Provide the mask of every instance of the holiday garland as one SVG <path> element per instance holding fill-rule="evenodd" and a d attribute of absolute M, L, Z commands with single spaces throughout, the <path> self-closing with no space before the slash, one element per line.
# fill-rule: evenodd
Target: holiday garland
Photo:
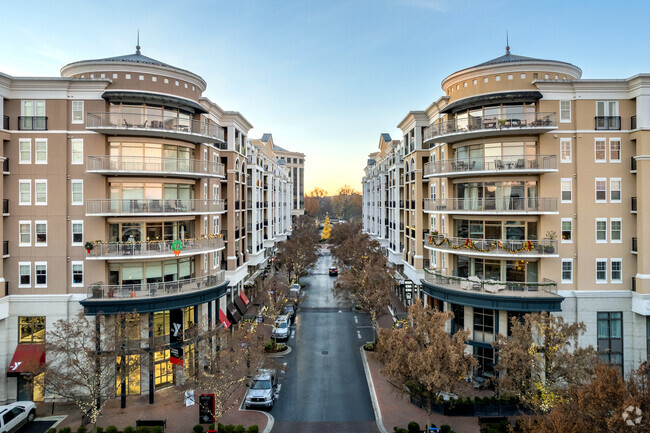
<path fill-rule="evenodd" d="M 117 244 L 130 245 L 157 244 L 171 242 L 175 242 L 173 241 L 155 239 L 157 240 L 135 241 L 128 242 L 130 241 L 107 242 L 100 240 L 92 241 L 91 244 L 96 245 L 112 245 Z M 197 238 L 187 238 L 179 239 L 183 242 L 187 242 L 207 240 L 211 240 L 223 238 L 223 234 L 204 234 Z"/>
<path fill-rule="evenodd" d="M 450 248 L 456 250 L 463 249 L 471 249 L 479 252 L 486 253 L 490 252 L 496 248 L 497 246 L 506 251 L 512 254 L 516 254 L 525 251 L 531 251 L 536 249 L 531 240 L 524 241 L 522 247 L 518 249 L 514 249 L 507 247 L 499 240 L 494 240 L 490 243 L 488 248 L 481 248 L 477 246 L 472 239 L 468 238 L 465 241 L 463 245 L 455 245 L 446 237 L 442 238 L 439 243 L 435 240 L 435 236 L 431 235 L 429 238 L 429 243 L 437 247 L 441 247 L 446 242 Z"/>

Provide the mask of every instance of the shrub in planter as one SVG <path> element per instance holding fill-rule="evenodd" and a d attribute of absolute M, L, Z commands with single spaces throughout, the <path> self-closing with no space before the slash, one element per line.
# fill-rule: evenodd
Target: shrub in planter
<path fill-rule="evenodd" d="M 84 426 L 79 426 L 76 431 L 78 433 L 85 433 L 87 432 L 87 428 Z"/>
<path fill-rule="evenodd" d="M 234 433 L 246 433 L 246 428 L 242 425 L 237 425 L 234 430 Z"/>
<path fill-rule="evenodd" d="M 163 433 L 163 427 L 161 426 L 152 426 L 150 430 L 151 433 Z"/>
<path fill-rule="evenodd" d="M 259 426 L 257 425 L 252 425 L 248 427 L 248 433 L 259 433 Z"/>
<path fill-rule="evenodd" d="M 364 350 L 369 351 L 374 351 L 375 347 L 375 344 L 371 342 L 364 344 Z"/>
<path fill-rule="evenodd" d="M 409 433 L 407 429 L 403 428 L 394 427 L 394 429 L 395 433 Z"/>
<path fill-rule="evenodd" d="M 136 428 L 136 433 L 150 433 L 150 428 L 147 426 L 140 426 Z"/>
<path fill-rule="evenodd" d="M 202 425 L 198 424 L 193 427 L 193 432 L 196 433 L 203 433 L 204 428 L 203 427 Z"/>
<path fill-rule="evenodd" d="M 111 425 L 106 428 L 106 433 L 118 433 L 118 430 L 116 426 L 112 425 Z"/>
<path fill-rule="evenodd" d="M 123 433 L 135 433 L 135 429 L 131 426 L 128 426 L 124 428 Z"/>
<path fill-rule="evenodd" d="M 446 424 L 444 424 L 440 426 L 439 433 L 451 433 L 452 431 L 450 426 Z"/>
<path fill-rule="evenodd" d="M 215 425 L 216 424 L 213 423 L 209 424 L 208 429 L 209 430 L 213 430 L 215 429 Z"/>
<path fill-rule="evenodd" d="M 234 425 L 230 424 L 224 426 L 224 433 L 234 433 Z"/>
<path fill-rule="evenodd" d="M 418 423 L 416 422 L 411 422 L 407 425 L 408 433 L 420 433 L 420 427 Z"/>
<path fill-rule="evenodd" d="M 56 433 L 56 428 L 50 428 L 44 433 Z"/>
<path fill-rule="evenodd" d="M 98 426 L 97 425 L 95 432 L 96 433 L 103 433 L 103 428 Z"/>
<path fill-rule="evenodd" d="M 59 433 L 71 433 L 71 428 L 69 427 L 64 427 L 59 430 Z"/>

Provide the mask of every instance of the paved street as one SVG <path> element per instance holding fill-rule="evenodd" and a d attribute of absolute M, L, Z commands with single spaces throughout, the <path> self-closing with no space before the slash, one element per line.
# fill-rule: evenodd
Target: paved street
<path fill-rule="evenodd" d="M 294 349 L 284 360 L 286 367 L 279 398 L 271 412 L 275 420 L 273 433 L 305 432 L 348 432 L 353 433 L 378 432 L 367 383 L 360 356 L 359 347 L 363 342 L 371 340 L 372 332 L 369 319 L 364 315 L 351 311 L 348 306 L 333 298 L 330 290 L 336 277 L 329 277 L 328 270 L 333 260 L 329 254 L 320 257 L 309 276 L 301 279 L 306 285 L 295 325 L 288 343 Z"/>

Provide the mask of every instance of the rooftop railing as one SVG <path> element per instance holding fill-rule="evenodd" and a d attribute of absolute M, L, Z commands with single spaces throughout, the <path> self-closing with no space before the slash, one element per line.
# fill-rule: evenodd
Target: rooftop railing
<path fill-rule="evenodd" d="M 426 128 L 424 132 L 424 142 L 428 141 L 440 136 L 482 131 L 494 131 L 515 129 L 520 130 L 557 127 L 556 113 L 550 112 L 531 112 L 527 113 L 521 112 L 501 115 L 479 116 L 470 116 L 466 118 L 452 120 L 431 125 Z"/>
<path fill-rule="evenodd" d="M 533 297 L 546 296 L 557 296 L 557 283 L 546 279 L 542 282 L 521 282 L 486 280 L 482 280 L 478 277 L 471 277 L 467 278 L 452 276 L 448 276 L 438 273 L 425 270 L 425 281 L 447 289 L 459 290 L 471 292 L 507 296 L 529 296 Z"/>
<path fill-rule="evenodd" d="M 182 294 L 194 292 L 214 287 L 221 284 L 225 281 L 225 271 L 219 271 L 211 275 L 199 277 L 181 279 L 176 281 L 169 281 L 165 282 L 159 281 L 152 282 L 126 283 L 111 285 L 106 285 L 101 282 L 94 283 L 86 286 L 88 296 L 88 300 L 100 299 L 104 300 L 109 299 L 121 300 L 131 298 L 150 298 Z"/>
<path fill-rule="evenodd" d="M 475 239 L 463 237 L 449 237 L 442 235 L 425 236 L 425 246 L 431 247 L 448 251 L 458 254 L 478 254 L 506 256 L 553 256 L 557 254 L 557 241 L 549 239 L 537 240 L 525 240 Z"/>
<path fill-rule="evenodd" d="M 424 211 L 453 212 L 491 213 L 495 212 L 520 213 L 554 213 L 558 211 L 557 197 L 506 197 L 497 199 L 487 198 L 458 198 L 436 199 L 424 199 Z"/>
<path fill-rule="evenodd" d="M 210 236 L 194 239 L 181 239 L 179 244 L 173 244 L 177 241 L 154 241 L 112 242 L 91 242 L 92 247 L 88 253 L 88 258 L 97 258 L 108 259 L 112 258 L 129 259 L 140 259 L 148 257 L 167 256 L 175 256 L 174 248 L 180 246 L 178 255 L 185 255 L 196 254 L 208 251 L 213 251 L 225 248 L 224 240 L 220 235 Z"/>
<path fill-rule="evenodd" d="M 557 155 L 508 155 L 500 158 L 488 157 L 461 159 L 442 160 L 425 164 L 424 169 L 424 176 L 428 176 L 442 174 L 450 174 L 484 172 L 501 172 L 552 171 L 557 171 Z"/>
<path fill-rule="evenodd" d="M 220 141 L 224 141 L 224 134 L 222 128 L 215 124 L 211 124 L 198 120 L 190 120 L 174 116 L 154 115 L 127 113 L 106 112 L 102 113 L 87 113 L 86 125 L 87 129 L 103 128 L 160 131 L 167 131 L 176 133 L 197 135 Z"/>
<path fill-rule="evenodd" d="M 224 165 L 220 163 L 202 160 L 152 157 L 122 156 L 101 155 L 97 156 L 88 156 L 87 161 L 87 172 L 119 172 L 148 173 L 168 173 L 189 174 L 199 176 L 225 176 Z"/>
<path fill-rule="evenodd" d="M 221 212 L 225 211 L 224 200 L 179 199 L 91 199 L 86 201 L 86 214 L 99 216 L 122 215 L 159 214 L 200 214 Z"/>

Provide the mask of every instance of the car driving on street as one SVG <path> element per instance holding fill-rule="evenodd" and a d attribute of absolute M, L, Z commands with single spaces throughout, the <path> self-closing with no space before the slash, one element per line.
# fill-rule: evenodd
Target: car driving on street
<path fill-rule="evenodd" d="M 333 266 L 329 268 L 329 276 L 338 276 L 338 268 Z"/>
<path fill-rule="evenodd" d="M 13 433 L 19 431 L 20 428 L 29 422 L 34 420 L 36 413 L 36 405 L 30 401 L 19 401 L 6 405 L 0 406 L 0 433 Z"/>
<path fill-rule="evenodd" d="M 246 408 L 254 406 L 259 407 L 272 408 L 275 400 L 277 398 L 279 389 L 277 382 L 277 376 L 273 370 L 259 370 L 250 383 L 245 399 L 245 404 Z"/>

